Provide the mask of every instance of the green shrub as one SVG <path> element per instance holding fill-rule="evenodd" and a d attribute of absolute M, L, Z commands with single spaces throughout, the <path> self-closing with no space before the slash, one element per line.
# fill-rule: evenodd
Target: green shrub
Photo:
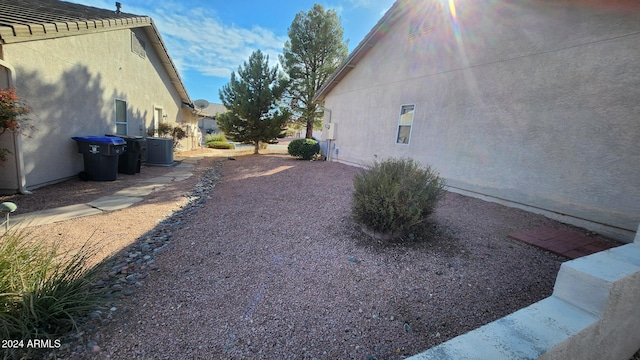
<path fill-rule="evenodd" d="M 174 150 L 179 147 L 179 141 L 187 137 L 187 132 L 179 126 L 172 127 L 170 123 L 162 122 L 158 124 L 158 128 L 154 131 L 153 129 L 148 130 L 147 133 L 148 136 L 152 137 L 156 134 L 161 137 L 167 138 L 170 137 L 174 140 L 173 145 Z"/>
<path fill-rule="evenodd" d="M 216 133 L 210 134 L 205 137 L 205 143 L 208 148 L 221 149 L 235 149 L 235 145 L 228 142 L 226 136 L 222 133 L 218 132 Z"/>
<path fill-rule="evenodd" d="M 417 163 L 410 159 L 391 159 L 375 162 L 354 177 L 354 192 L 352 202 L 352 213 L 354 220 L 363 225 L 363 230 L 371 235 L 377 233 L 376 237 L 389 240 L 399 238 L 421 225 L 428 216 L 434 211 L 438 201 L 445 193 L 444 189 L 445 181 L 429 166 L 423 168 Z"/>
<path fill-rule="evenodd" d="M 25 340 L 39 338 L 48 338 L 52 340 L 76 327 L 77 319 L 88 311 L 98 308 L 98 304 L 105 300 L 104 293 L 92 285 L 98 272 L 96 267 L 89 267 L 88 263 L 95 253 L 95 249 L 86 245 L 76 252 L 61 253 L 59 244 L 50 245 L 40 239 L 32 239 L 29 233 L 11 230 L 0 236 L 0 338 L 4 339 Z"/>
<path fill-rule="evenodd" d="M 320 153 L 320 146 L 318 142 L 314 139 L 308 139 L 296 139 L 291 141 L 288 146 L 288 153 L 292 156 L 300 158 L 304 160 L 309 160 L 313 159 L 316 155 Z"/>
<path fill-rule="evenodd" d="M 208 148 L 221 149 L 235 149 L 235 145 L 233 143 L 229 143 L 225 141 L 224 142 L 218 141 L 211 141 L 206 143 L 206 144 Z"/>
<path fill-rule="evenodd" d="M 166 137 L 170 136 L 172 132 L 172 128 L 170 124 L 165 122 L 160 122 L 158 125 L 157 131 L 158 136 L 162 137 Z"/>
<path fill-rule="evenodd" d="M 205 138 L 205 143 L 214 142 L 227 142 L 227 139 L 224 133 L 218 132 L 207 135 Z"/>

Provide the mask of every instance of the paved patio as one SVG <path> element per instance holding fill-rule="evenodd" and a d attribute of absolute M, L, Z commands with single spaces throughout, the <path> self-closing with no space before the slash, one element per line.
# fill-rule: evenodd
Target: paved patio
<path fill-rule="evenodd" d="M 510 234 L 508 236 L 512 238 L 538 247 L 566 257 L 570 259 L 573 259 L 588 255 L 624 244 L 611 241 L 604 241 L 600 239 L 588 236 L 578 232 L 574 231 L 552 228 L 547 226 L 538 228 Z"/>

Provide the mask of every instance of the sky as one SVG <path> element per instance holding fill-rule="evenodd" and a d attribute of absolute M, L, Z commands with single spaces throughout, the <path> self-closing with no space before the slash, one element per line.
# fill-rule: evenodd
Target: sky
<path fill-rule="evenodd" d="M 151 17 L 159 30 L 164 41 L 192 100 L 204 99 L 212 103 L 221 103 L 219 96 L 219 89 L 229 82 L 231 73 L 247 60 L 253 51 L 260 50 L 269 56 L 270 67 L 276 66 L 285 43 L 288 39 L 287 32 L 296 14 L 302 11 L 307 12 L 316 3 L 323 5 L 325 9 L 333 9 L 338 13 L 344 32 L 344 40 L 348 42 L 349 52 L 353 50 L 393 4 L 394 0 L 241 0 L 235 1 L 223 0 L 118 0 L 122 5 L 121 12 Z M 115 10 L 115 0 L 67 0 L 76 3 L 96 7 Z"/>

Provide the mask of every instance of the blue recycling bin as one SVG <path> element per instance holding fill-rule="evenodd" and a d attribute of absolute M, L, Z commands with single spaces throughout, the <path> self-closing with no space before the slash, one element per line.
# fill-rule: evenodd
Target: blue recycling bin
<path fill-rule="evenodd" d="M 119 155 L 123 153 L 126 146 L 126 141 L 118 137 L 96 136 L 71 137 L 76 141 L 78 148 L 78 152 L 83 154 L 84 164 L 84 171 L 79 173 L 79 178 L 84 181 L 112 181 L 117 180 Z"/>

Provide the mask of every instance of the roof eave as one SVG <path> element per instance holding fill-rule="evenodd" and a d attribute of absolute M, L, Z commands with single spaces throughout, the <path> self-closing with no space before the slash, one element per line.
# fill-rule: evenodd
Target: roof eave
<path fill-rule="evenodd" d="M 159 32 L 152 19 L 146 16 L 133 17 L 65 22 L 24 24 L 5 24 L 0 27 L 0 44 L 7 44 L 41 40 L 88 34 L 93 33 L 136 28 L 144 28 L 154 49 L 160 58 L 163 66 L 179 95 L 182 102 L 193 105 L 176 67 L 171 58 Z"/>
<path fill-rule="evenodd" d="M 190 98 L 183 82 L 175 65 L 170 56 L 158 29 L 152 21 L 149 27 L 145 28 L 151 41 L 151 43 L 157 53 L 161 58 L 161 63 L 169 75 L 172 83 L 180 96 L 182 102 L 188 104 L 193 110 L 193 103 Z"/>
<path fill-rule="evenodd" d="M 357 64 L 380 39 L 384 34 L 385 27 L 389 27 L 396 22 L 402 13 L 400 4 L 403 0 L 397 0 L 377 23 L 340 66 L 319 89 L 313 99 L 313 102 L 322 102 L 326 96 Z"/>
<path fill-rule="evenodd" d="M 142 27 L 152 25 L 151 17 L 141 16 L 106 19 L 45 23 L 17 24 L 3 24 L 0 27 L 0 44 L 7 44 L 57 38 L 84 34 L 89 33 L 110 31 L 122 29 Z"/>

